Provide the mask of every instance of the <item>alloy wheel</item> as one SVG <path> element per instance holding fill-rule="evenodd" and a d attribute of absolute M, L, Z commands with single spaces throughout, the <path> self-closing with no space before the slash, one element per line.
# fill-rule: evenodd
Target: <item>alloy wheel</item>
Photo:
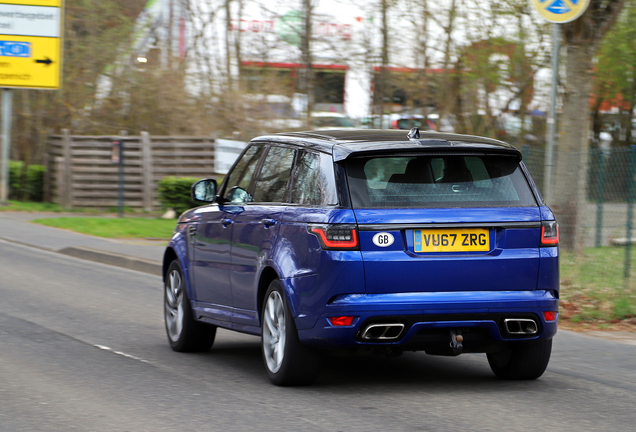
<path fill-rule="evenodd" d="M 168 335 L 172 341 L 177 341 L 181 334 L 183 327 L 184 310 L 182 286 L 183 284 L 181 275 L 179 271 L 175 269 L 169 273 L 166 283 L 165 292 L 165 312 L 166 326 L 168 330 Z"/>
<path fill-rule="evenodd" d="M 263 330 L 263 342 L 264 356 L 269 370 L 273 373 L 277 373 L 283 363 L 286 338 L 285 311 L 285 306 L 281 295 L 276 291 L 272 291 L 266 301 L 263 320 L 264 321 Z"/>

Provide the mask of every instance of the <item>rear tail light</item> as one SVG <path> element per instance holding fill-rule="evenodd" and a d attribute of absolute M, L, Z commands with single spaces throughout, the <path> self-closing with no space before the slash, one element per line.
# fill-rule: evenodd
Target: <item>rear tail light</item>
<path fill-rule="evenodd" d="M 358 250 L 359 248 L 358 234 L 356 225 L 340 224 L 331 224 L 327 225 L 308 225 L 308 231 L 316 235 L 318 238 L 323 249 L 328 250 Z"/>
<path fill-rule="evenodd" d="M 541 246 L 557 246 L 559 242 L 559 227 L 556 221 L 543 221 L 541 231 Z"/>

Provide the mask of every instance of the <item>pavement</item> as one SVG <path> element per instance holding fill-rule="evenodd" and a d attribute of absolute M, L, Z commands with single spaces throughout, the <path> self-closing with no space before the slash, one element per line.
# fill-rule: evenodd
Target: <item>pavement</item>
<path fill-rule="evenodd" d="M 0 240 L 32 247 L 71 256 L 82 259 L 125 268 L 160 276 L 162 272 L 162 260 L 167 240 L 128 239 L 108 239 L 81 234 L 62 229 L 44 226 L 29 221 L 40 218 L 54 218 L 66 216 L 83 217 L 95 217 L 81 214 L 9 212 L 0 212 Z"/>

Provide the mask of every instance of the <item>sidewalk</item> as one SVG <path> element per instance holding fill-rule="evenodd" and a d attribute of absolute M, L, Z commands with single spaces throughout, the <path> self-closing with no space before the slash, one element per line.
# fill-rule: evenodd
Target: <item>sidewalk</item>
<path fill-rule="evenodd" d="M 13 212 L 0 212 L 0 239 L 11 242 L 101 263 L 117 266 L 160 276 L 161 272 L 163 255 L 167 241 L 163 240 L 159 241 L 138 239 L 133 240 L 121 239 L 108 239 L 90 236 L 56 228 L 30 223 L 31 219 L 70 216 L 62 213 L 35 213 Z M 92 217 L 79 214 L 71 214 L 75 217 Z"/>

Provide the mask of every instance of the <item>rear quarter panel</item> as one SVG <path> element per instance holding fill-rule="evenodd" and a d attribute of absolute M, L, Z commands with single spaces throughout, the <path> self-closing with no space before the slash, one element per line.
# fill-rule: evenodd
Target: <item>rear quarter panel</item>
<path fill-rule="evenodd" d="M 289 207 L 284 214 L 278 243 L 272 257 L 279 269 L 279 273 L 295 315 L 298 329 L 310 328 L 314 325 L 318 317 L 330 300 L 336 296 L 346 294 L 365 293 L 363 265 L 360 251 L 327 251 L 322 249 L 316 236 L 307 231 L 307 223 L 328 224 L 356 224 L 352 209 L 297 207 Z"/>

